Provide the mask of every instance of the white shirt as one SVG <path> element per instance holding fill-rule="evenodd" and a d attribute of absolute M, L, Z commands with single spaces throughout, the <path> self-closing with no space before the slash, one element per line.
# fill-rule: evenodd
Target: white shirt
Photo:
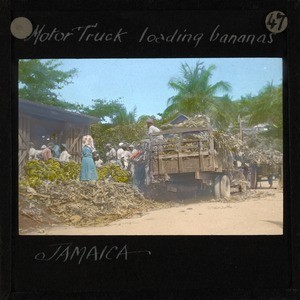
<path fill-rule="evenodd" d="M 123 153 L 124 160 L 127 161 L 129 160 L 131 156 L 131 152 L 127 150 L 126 149 Z"/>
<path fill-rule="evenodd" d="M 120 160 L 121 160 L 121 159 L 123 156 L 124 150 L 121 148 L 120 147 L 117 151 L 117 159 Z"/>
<path fill-rule="evenodd" d="M 100 168 L 102 166 L 103 162 L 100 158 L 99 160 L 95 161 L 95 163 L 96 167 Z"/>
<path fill-rule="evenodd" d="M 37 159 L 36 158 L 36 149 L 32 148 L 30 148 L 29 151 L 29 160 Z"/>
<path fill-rule="evenodd" d="M 71 155 L 66 151 L 68 150 L 65 150 L 60 154 L 59 161 L 64 162 L 69 162 L 69 159 Z"/>
<path fill-rule="evenodd" d="M 150 135 L 154 133 L 160 132 L 160 129 L 156 127 L 153 125 L 151 125 L 148 129 L 148 134 Z M 157 135 L 159 136 L 154 136 L 155 139 L 159 139 L 162 140 L 163 138 L 163 136 L 161 135 Z"/>
<path fill-rule="evenodd" d="M 107 160 L 110 160 L 108 161 L 115 159 L 116 157 L 116 150 L 113 148 L 111 148 L 110 151 L 109 150 L 106 154 Z"/>

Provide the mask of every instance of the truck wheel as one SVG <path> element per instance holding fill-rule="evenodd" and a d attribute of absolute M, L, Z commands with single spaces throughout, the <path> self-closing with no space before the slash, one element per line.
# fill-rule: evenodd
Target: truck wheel
<path fill-rule="evenodd" d="M 214 197 L 215 199 L 219 199 L 220 197 L 220 178 L 218 175 L 214 180 L 213 191 Z"/>
<path fill-rule="evenodd" d="M 220 196 L 223 198 L 229 198 L 230 196 L 230 180 L 228 176 L 227 175 L 223 175 L 221 178 L 220 183 Z"/>

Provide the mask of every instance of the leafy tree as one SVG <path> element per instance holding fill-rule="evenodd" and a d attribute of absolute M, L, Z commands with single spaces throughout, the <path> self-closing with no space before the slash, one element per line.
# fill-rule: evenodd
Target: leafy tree
<path fill-rule="evenodd" d="M 46 60 L 33 59 L 27 60 L 19 60 L 19 98 L 26 99 L 30 101 L 38 102 L 54 106 L 59 106 L 64 108 L 76 110 L 81 108 L 76 104 L 69 103 L 60 99 L 59 91 L 65 86 L 72 83 L 72 78 L 76 75 L 77 71 L 75 68 L 68 71 L 62 71 L 58 69 L 63 64 L 56 59 Z"/>
<path fill-rule="evenodd" d="M 236 133 L 238 125 L 239 115 L 238 107 L 236 102 L 231 100 L 232 99 L 228 96 L 230 95 L 226 95 L 222 97 L 215 97 L 213 105 L 210 106 L 210 111 L 209 113 L 211 120 L 212 125 L 217 128 L 223 130 L 227 130 L 230 126 L 234 129 L 232 133 Z"/>
<path fill-rule="evenodd" d="M 155 125 L 159 126 L 164 123 L 165 123 L 165 120 L 159 119 L 155 116 L 153 115 L 141 115 L 138 119 L 138 121 L 137 122 L 145 125 L 146 127 L 146 122 L 149 118 L 153 120 L 154 124 L 157 124 Z M 160 115 L 159 113 L 158 115 Z"/>
<path fill-rule="evenodd" d="M 107 100 L 99 99 L 93 100 L 93 105 L 89 107 L 85 107 L 82 112 L 89 115 L 99 118 L 99 120 L 103 122 L 107 122 L 115 125 L 119 125 L 132 124 L 136 122 L 136 107 L 134 107 L 133 111 L 127 111 L 126 107 L 121 103 L 120 104 L 120 98 L 115 100 Z"/>
<path fill-rule="evenodd" d="M 138 122 L 131 124 L 120 125 L 106 124 L 93 124 L 91 127 L 91 133 L 94 139 L 95 144 L 97 149 L 100 153 L 100 157 L 105 160 L 105 152 L 106 154 L 105 145 L 108 143 L 112 144 L 116 149 L 120 142 L 128 142 L 126 143 L 138 142 L 146 136 L 147 132 L 146 125 L 142 122 Z"/>
<path fill-rule="evenodd" d="M 163 113 L 163 117 L 167 117 L 170 113 L 173 114 L 177 112 L 183 113 L 189 116 L 199 113 L 206 114 L 212 105 L 214 105 L 215 96 L 217 92 L 222 91 L 228 92 L 231 88 L 229 83 L 222 81 L 213 84 L 209 83 L 212 76 L 212 72 L 217 68 L 213 65 L 210 65 L 207 70 L 201 62 L 197 62 L 195 67 L 191 68 L 187 63 L 181 65 L 181 70 L 182 76 L 178 78 L 172 78 L 169 82 L 170 87 L 177 91 L 178 94 L 168 99 L 167 108 Z"/>
<path fill-rule="evenodd" d="M 133 111 L 131 111 L 127 112 L 127 110 L 124 106 L 116 115 L 112 120 L 113 124 L 118 125 L 127 125 L 134 124 L 136 121 L 136 107 L 134 107 Z"/>
<path fill-rule="evenodd" d="M 117 117 L 116 116 L 120 114 L 120 112 L 124 110 L 125 108 L 123 104 L 119 102 L 119 99 L 114 100 L 110 100 L 96 99 L 94 100 L 93 101 L 93 105 L 84 109 L 83 111 L 85 114 L 97 117 L 103 122 L 104 121 L 110 121 Z"/>
<path fill-rule="evenodd" d="M 283 119 L 282 108 L 282 85 L 275 86 L 271 83 L 269 83 L 261 89 L 257 96 L 250 97 L 244 98 L 239 101 L 239 106 L 242 113 L 248 121 L 248 126 L 254 126 L 260 124 L 266 124 L 269 126 L 269 130 L 263 134 L 270 136 L 273 136 L 278 138 L 282 138 Z"/>
<path fill-rule="evenodd" d="M 282 86 L 280 85 L 276 87 L 271 83 L 268 83 L 260 92 L 254 100 L 252 105 L 250 106 L 251 110 L 251 114 L 250 123 L 254 125 L 261 123 L 267 123 L 271 126 L 277 128 L 282 128 Z"/>

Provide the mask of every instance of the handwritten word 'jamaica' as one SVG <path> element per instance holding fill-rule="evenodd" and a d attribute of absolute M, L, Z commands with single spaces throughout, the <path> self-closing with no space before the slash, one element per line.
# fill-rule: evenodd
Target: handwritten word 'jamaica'
<path fill-rule="evenodd" d="M 151 251 L 147 250 L 129 251 L 127 245 L 121 247 L 115 246 L 105 246 L 100 248 L 95 245 L 89 248 L 86 246 L 81 247 L 77 246 L 73 246 L 72 243 L 64 243 L 60 244 L 55 244 L 50 246 L 55 248 L 48 253 L 44 252 L 40 252 L 35 255 L 34 259 L 38 261 L 48 262 L 51 261 L 59 261 L 63 262 L 72 261 L 77 261 L 78 265 L 83 261 L 90 261 L 113 260 L 118 260 L 118 259 L 127 261 L 129 255 L 138 254 L 144 254 L 151 255 Z"/>

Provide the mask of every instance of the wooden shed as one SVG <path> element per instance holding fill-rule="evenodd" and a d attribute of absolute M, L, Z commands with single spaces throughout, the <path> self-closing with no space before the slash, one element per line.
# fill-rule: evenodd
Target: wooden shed
<path fill-rule="evenodd" d="M 19 122 L 18 131 L 19 163 L 19 171 L 20 173 L 28 159 L 28 151 L 30 147 L 30 141 L 34 144 L 34 149 L 40 149 L 42 145 L 46 145 L 50 142 L 54 142 L 56 144 L 67 144 L 68 152 L 72 155 L 72 159 L 77 162 L 81 162 L 82 135 L 90 134 L 90 124 L 99 122 L 99 119 L 94 117 L 89 116 L 78 113 L 70 112 L 64 109 L 39 103 L 21 99 L 19 99 Z"/>

